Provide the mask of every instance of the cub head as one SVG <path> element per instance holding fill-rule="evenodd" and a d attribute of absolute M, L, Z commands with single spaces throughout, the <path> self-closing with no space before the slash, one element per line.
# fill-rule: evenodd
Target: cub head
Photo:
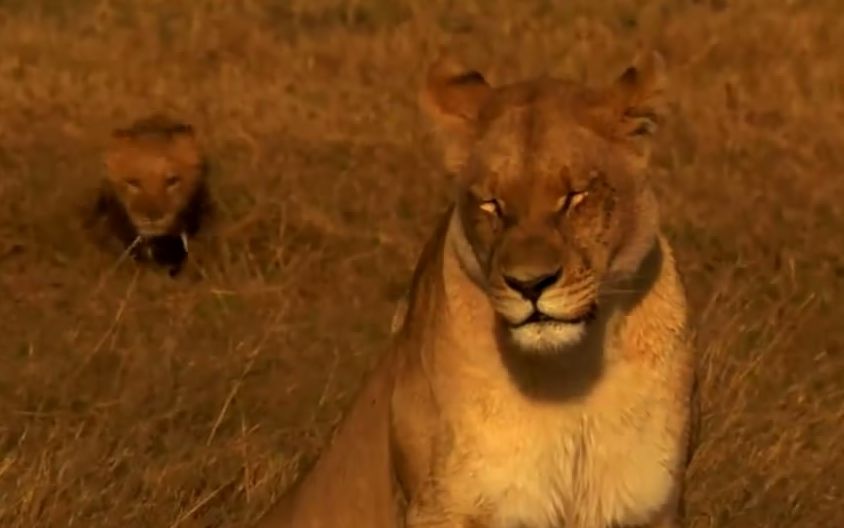
<path fill-rule="evenodd" d="M 190 125 L 174 121 L 162 116 L 154 116 L 136 122 L 129 127 L 113 131 L 110 144 L 105 156 L 106 172 L 106 182 L 140 236 L 147 237 L 178 233 L 181 213 L 188 207 L 202 184 L 203 174 L 203 160 L 193 129 Z"/>
<path fill-rule="evenodd" d="M 455 212 L 460 230 L 455 248 L 464 270 L 483 288 L 513 344 L 523 353 L 546 354 L 564 350 L 581 341 L 601 307 L 601 296 L 613 281 L 634 275 L 655 244 L 658 226 L 656 205 L 646 178 L 652 136 L 663 115 L 663 60 L 656 52 L 636 61 L 608 86 L 597 90 L 559 79 L 545 78 L 492 88 L 481 74 L 445 57 L 431 67 L 419 102 L 433 122 L 444 147 L 446 169 L 454 174 L 458 189 Z"/>

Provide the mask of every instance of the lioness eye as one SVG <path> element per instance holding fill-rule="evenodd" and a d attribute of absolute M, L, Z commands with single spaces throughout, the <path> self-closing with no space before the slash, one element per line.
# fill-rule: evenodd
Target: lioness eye
<path fill-rule="evenodd" d="M 135 191 L 140 189 L 140 183 L 139 179 L 131 178 L 126 180 L 125 179 L 125 183 L 131 190 Z"/>
<path fill-rule="evenodd" d="M 573 208 L 577 206 L 588 196 L 588 192 L 582 191 L 583 192 L 572 193 L 569 202 L 568 208 Z"/>
<path fill-rule="evenodd" d="M 165 183 L 168 188 L 172 188 L 176 186 L 180 183 L 180 179 L 176 176 L 174 175 L 170 175 L 165 179 Z"/>
<path fill-rule="evenodd" d="M 495 199 L 492 199 L 481 202 L 480 207 L 484 212 L 498 216 L 502 216 L 502 209 L 499 201 Z"/>
<path fill-rule="evenodd" d="M 588 193 L 587 191 L 582 191 L 580 192 L 572 192 L 568 193 L 559 199 L 557 207 L 558 212 L 564 213 L 580 204 L 587 197 Z"/>

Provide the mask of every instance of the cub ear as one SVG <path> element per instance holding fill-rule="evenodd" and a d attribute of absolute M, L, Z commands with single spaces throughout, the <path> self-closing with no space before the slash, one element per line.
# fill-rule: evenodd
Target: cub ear
<path fill-rule="evenodd" d="M 667 82 L 665 63 L 661 55 L 656 50 L 639 55 L 627 69 L 617 79 L 609 89 L 608 100 L 611 112 L 610 133 L 614 138 L 630 142 L 636 156 L 636 161 L 641 164 L 647 164 L 649 160 L 652 140 L 654 134 L 664 121 L 667 110 L 666 92 Z"/>
<path fill-rule="evenodd" d="M 420 106 L 432 123 L 443 144 L 445 167 L 452 172 L 458 172 L 466 160 L 472 139 L 475 133 L 478 115 L 491 92 L 491 87 L 480 73 L 465 66 L 455 58 L 444 53 L 429 69 L 419 97 Z"/>
<path fill-rule="evenodd" d="M 107 176 L 114 179 L 120 171 L 126 156 L 125 151 L 131 145 L 132 135 L 128 129 L 119 128 L 112 130 L 108 138 L 107 144 L 103 156 L 103 161 L 106 167 Z"/>
<path fill-rule="evenodd" d="M 200 146 L 192 126 L 184 124 L 170 131 L 171 147 L 174 156 L 181 162 L 193 169 L 202 164 L 202 155 Z"/>

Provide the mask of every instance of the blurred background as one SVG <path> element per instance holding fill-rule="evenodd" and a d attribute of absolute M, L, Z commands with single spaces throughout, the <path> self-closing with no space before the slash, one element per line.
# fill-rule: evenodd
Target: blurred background
<path fill-rule="evenodd" d="M 388 338 L 389 320 L 425 238 L 449 199 L 449 186 L 415 104 L 424 69 L 443 45 L 457 51 L 495 84 L 547 73 L 593 83 L 607 82 L 624 69 L 638 47 L 655 47 L 666 57 L 672 84 L 670 120 L 659 136 L 653 179 L 661 202 L 664 228 L 675 246 L 695 312 L 704 428 L 688 477 L 688 527 L 828 527 L 844 525 L 844 326 L 842 232 L 844 225 L 844 15 L 840 1 L 732 0 L 589 1 L 507 0 L 2 0 L 0 10 L 0 527 L 245 527 L 271 504 L 319 449 Z M 158 110 L 193 123 L 211 159 L 211 184 L 219 210 L 212 233 L 192 246 L 193 266 L 176 280 L 93 246 L 77 221 L 102 176 L 101 152 L 111 129 Z"/>

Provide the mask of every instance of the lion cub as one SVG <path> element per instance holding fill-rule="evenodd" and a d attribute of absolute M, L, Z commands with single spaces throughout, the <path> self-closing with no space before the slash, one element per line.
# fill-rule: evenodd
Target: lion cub
<path fill-rule="evenodd" d="M 264 521 L 263 527 L 328 528 L 353 527 L 382 528 L 599 528 L 643 526 L 665 528 L 677 526 L 691 420 L 694 354 L 688 340 L 686 300 L 668 241 L 660 234 L 657 205 L 648 174 L 652 136 L 663 117 L 664 72 L 661 57 L 652 53 L 629 68 L 610 86 L 598 89 L 548 77 L 493 88 L 481 74 L 445 58 L 431 68 L 420 102 L 438 130 L 445 150 L 445 165 L 457 181 L 455 201 L 418 260 L 407 302 L 398 306 L 393 322 L 396 342 L 369 379 L 331 443 L 313 468 Z"/>
<path fill-rule="evenodd" d="M 160 114 L 137 120 L 126 128 L 113 130 L 105 156 L 106 173 L 96 205 L 95 215 L 103 220 L 110 232 L 129 248 L 136 259 L 150 261 L 168 267 L 172 275 L 178 272 L 187 256 L 188 238 L 196 234 L 209 210 L 208 191 L 206 181 L 206 161 L 196 139 L 193 127 Z"/>

